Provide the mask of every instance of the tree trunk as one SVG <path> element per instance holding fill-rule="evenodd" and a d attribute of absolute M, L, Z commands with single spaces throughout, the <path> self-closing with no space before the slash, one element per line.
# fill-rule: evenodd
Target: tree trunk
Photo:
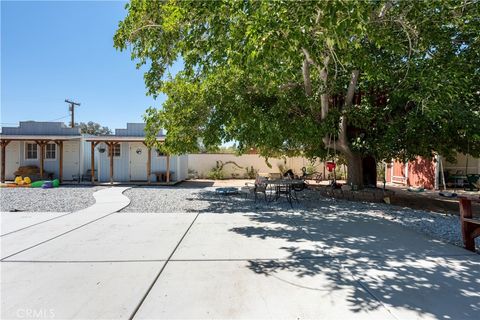
<path fill-rule="evenodd" d="M 355 188 L 359 189 L 363 188 L 363 160 L 361 155 L 353 153 L 350 153 L 346 155 L 348 175 L 347 183 L 350 185 L 355 186 Z"/>
<path fill-rule="evenodd" d="M 374 187 L 375 188 L 377 184 L 377 166 L 376 159 L 372 156 L 364 156 L 362 160 L 363 174 L 363 182 L 364 186 L 370 187 Z"/>

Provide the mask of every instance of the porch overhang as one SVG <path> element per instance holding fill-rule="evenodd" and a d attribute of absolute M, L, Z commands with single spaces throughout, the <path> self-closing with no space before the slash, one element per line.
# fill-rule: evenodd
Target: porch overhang
<path fill-rule="evenodd" d="M 40 146 L 40 176 L 44 177 L 43 176 L 44 170 L 44 157 L 45 147 L 48 143 L 53 142 L 59 147 L 59 179 L 62 183 L 63 179 L 63 141 L 79 141 L 83 137 L 80 135 L 20 135 L 0 134 L 1 159 L 0 178 L 1 183 L 5 183 L 5 161 L 6 147 L 10 142 L 15 141 L 32 141 L 36 143 Z"/>
<path fill-rule="evenodd" d="M 146 144 L 144 136 L 122 136 L 114 135 L 110 136 L 97 136 L 85 137 L 85 141 L 91 143 L 91 181 L 93 185 L 95 182 L 95 147 L 101 143 L 105 143 L 111 151 L 109 152 L 110 164 L 110 184 L 113 184 L 114 180 L 114 168 L 113 153 L 113 149 L 115 145 L 123 142 L 140 142 L 147 146 L 148 150 L 148 154 L 146 166 L 147 179 L 147 183 L 150 183 L 151 171 L 151 148 Z M 166 165 L 167 169 L 166 178 L 167 183 L 170 183 L 170 159 L 169 155 L 166 155 Z M 156 138 L 156 142 L 164 142 L 166 137 L 160 136 Z"/>

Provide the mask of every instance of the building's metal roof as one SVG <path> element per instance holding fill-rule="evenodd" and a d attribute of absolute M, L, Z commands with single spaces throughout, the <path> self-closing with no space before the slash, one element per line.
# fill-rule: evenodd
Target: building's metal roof
<path fill-rule="evenodd" d="M 3 136 L 44 136 L 80 136 L 80 128 L 72 128 L 68 127 L 62 122 L 48 122 L 26 121 L 21 121 L 18 126 L 14 127 L 2 127 L 1 134 Z"/>
<path fill-rule="evenodd" d="M 41 134 L 35 135 L 21 135 L 3 134 L 4 133 L 0 134 L 0 139 L 5 140 L 16 140 L 25 141 L 46 140 L 77 140 L 81 139 L 82 135 L 73 136 L 75 135 L 39 135 Z"/>
<path fill-rule="evenodd" d="M 105 141 L 106 142 L 110 141 L 123 142 L 141 142 L 145 141 L 145 136 L 123 136 L 112 135 L 108 136 L 94 136 L 86 137 L 85 139 L 86 141 L 95 142 L 99 141 L 101 142 Z M 164 141 L 166 137 L 162 136 L 155 139 L 158 141 Z"/>

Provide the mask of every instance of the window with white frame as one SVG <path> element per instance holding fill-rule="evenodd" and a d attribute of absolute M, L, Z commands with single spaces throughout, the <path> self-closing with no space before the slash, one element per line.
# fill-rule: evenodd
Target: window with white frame
<path fill-rule="evenodd" d="M 56 144 L 52 143 L 50 143 L 46 145 L 45 154 L 45 159 L 54 160 L 56 159 Z"/>
<path fill-rule="evenodd" d="M 38 159 L 38 148 L 36 143 L 26 143 L 25 148 L 25 159 L 29 160 L 34 159 Z"/>
<path fill-rule="evenodd" d="M 113 146 L 113 156 L 116 157 L 120 157 L 121 153 L 121 145 L 118 143 Z M 108 150 L 108 155 L 111 156 L 111 152 L 112 148 L 109 147 Z"/>

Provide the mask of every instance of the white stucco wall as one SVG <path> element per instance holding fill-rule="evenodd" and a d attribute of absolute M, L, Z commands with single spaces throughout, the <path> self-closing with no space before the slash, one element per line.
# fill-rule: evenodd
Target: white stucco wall
<path fill-rule="evenodd" d="M 272 167 L 268 167 L 265 161 L 265 158 L 255 154 L 252 154 L 237 156 L 233 154 L 188 154 L 188 167 L 189 171 L 195 171 L 199 177 L 207 177 L 212 168 L 216 167 L 216 161 L 223 161 L 221 162 L 233 161 L 243 168 L 239 168 L 231 163 L 225 166 L 223 171 L 225 177 L 231 177 L 233 172 L 237 174 L 239 178 L 243 178 L 246 172 L 246 167 L 250 168 L 251 166 L 260 173 L 280 173 L 278 166 L 281 165 L 293 170 L 295 174 L 301 175 L 301 167 L 306 167 L 311 163 L 307 158 L 298 157 L 286 158 L 286 164 L 284 159 L 272 158 L 268 160 Z M 317 161 L 315 164 L 317 172 L 323 172 L 323 164 Z"/>
<path fill-rule="evenodd" d="M 456 159 L 456 163 L 450 163 L 444 160 L 443 165 L 445 170 L 447 170 L 453 174 L 457 173 L 457 171 L 462 174 L 476 174 L 476 173 L 480 174 L 480 158 L 475 158 L 469 155 L 458 153 Z M 467 162 L 467 157 L 469 158 Z"/>

